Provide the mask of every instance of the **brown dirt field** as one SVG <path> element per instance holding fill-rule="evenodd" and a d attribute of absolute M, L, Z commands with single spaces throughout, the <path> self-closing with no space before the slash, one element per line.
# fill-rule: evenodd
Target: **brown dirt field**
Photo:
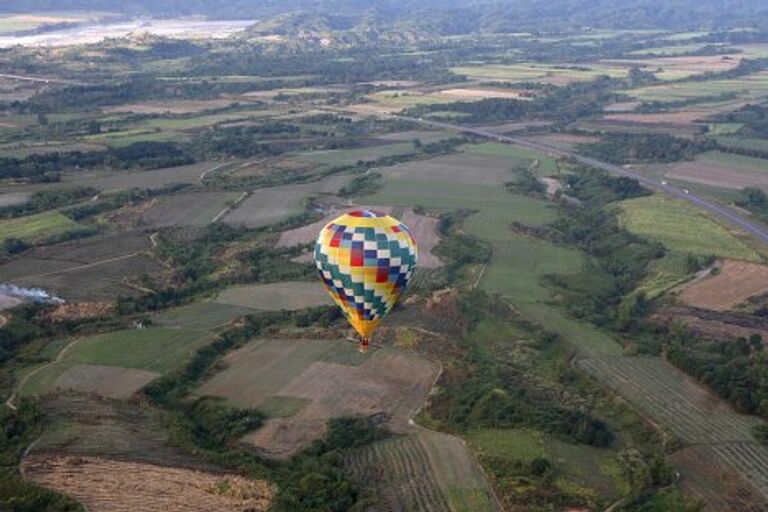
<path fill-rule="evenodd" d="M 517 99 L 524 98 L 524 94 L 529 91 L 519 91 L 511 89 L 492 89 L 470 88 L 454 88 L 438 91 L 437 93 L 448 98 L 460 100 L 463 99 L 471 100 L 487 98 Z"/>
<path fill-rule="evenodd" d="M 225 474 L 161 466 L 145 463 L 120 461 L 94 457 L 84 457 L 35 455 L 24 460 L 22 469 L 25 476 L 34 482 L 72 496 L 85 505 L 90 512 L 133 512 L 138 510 L 147 512 L 242 511 L 266 511 L 270 506 L 275 490 L 264 481 L 247 479 L 234 474 Z"/>
<path fill-rule="evenodd" d="M 717 311 L 726 311 L 742 303 L 751 297 L 768 292 L 768 266 L 760 264 L 733 260 L 725 260 L 719 273 L 685 287 L 679 295 L 681 301 L 690 306 Z"/>
<path fill-rule="evenodd" d="M 149 114 L 154 113 L 163 114 L 161 113 L 183 114 L 200 112 L 206 110 L 218 109 L 227 107 L 236 101 L 235 100 L 222 98 L 221 99 L 205 100 L 184 100 L 164 102 L 160 101 L 121 105 L 109 107 L 102 109 L 105 113 L 125 112 Z"/>
<path fill-rule="evenodd" d="M 445 264 L 436 256 L 432 252 L 441 240 L 438 234 L 438 226 L 439 220 L 436 218 L 417 214 L 409 207 L 400 218 L 404 224 L 408 227 L 411 233 L 418 243 L 418 257 L 417 266 L 423 268 L 437 268 L 441 267 Z"/>
<path fill-rule="evenodd" d="M 276 458 L 286 458 L 302 450 L 324 434 L 326 421 L 333 417 L 352 415 L 368 416 L 383 413 L 391 417 L 387 424 L 398 433 L 407 429 L 409 415 L 417 409 L 427 394 L 437 373 L 437 367 L 430 362 L 401 354 L 379 352 L 357 367 L 334 363 L 314 362 L 279 391 L 279 396 L 300 398 L 310 402 L 299 413 L 291 417 L 269 419 L 262 428 L 246 436 L 243 440 L 262 449 L 266 455 Z"/>
<path fill-rule="evenodd" d="M 718 187 L 736 190 L 740 190 L 749 186 L 756 186 L 768 188 L 768 173 L 742 171 L 735 168 L 712 162 L 700 162 L 690 161 L 676 165 L 665 175 L 669 178 Z"/>
<path fill-rule="evenodd" d="M 98 365 L 80 364 L 69 368 L 54 381 L 54 388 L 65 391 L 76 391 L 86 393 L 93 393 L 108 398 L 123 399 L 128 398 L 159 376 L 159 374 L 143 370 Z"/>
<path fill-rule="evenodd" d="M 661 67 L 666 70 L 675 71 L 686 71 L 692 74 L 703 73 L 708 71 L 717 72 L 731 70 L 738 66 L 742 57 L 738 55 L 711 55 L 709 56 L 689 56 L 665 57 L 637 60 L 621 60 L 607 59 L 600 62 L 612 65 L 623 65 L 629 67 L 633 67 L 639 65 L 654 69 Z"/>

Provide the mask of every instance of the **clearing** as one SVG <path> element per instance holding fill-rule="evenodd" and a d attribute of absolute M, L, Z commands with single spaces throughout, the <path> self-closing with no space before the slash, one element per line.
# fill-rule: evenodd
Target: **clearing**
<path fill-rule="evenodd" d="M 727 311 L 744 302 L 751 297 L 768 293 L 768 266 L 750 262 L 730 260 L 725 260 L 719 272 L 704 279 L 693 283 L 685 287 L 679 294 L 679 298 L 684 304 L 695 307 L 717 311 Z"/>

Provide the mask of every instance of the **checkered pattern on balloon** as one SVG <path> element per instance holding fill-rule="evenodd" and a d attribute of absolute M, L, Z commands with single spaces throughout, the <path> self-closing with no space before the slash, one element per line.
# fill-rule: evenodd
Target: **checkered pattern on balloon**
<path fill-rule="evenodd" d="M 406 289 L 414 270 L 417 259 L 417 247 L 414 239 L 405 225 L 391 216 L 374 211 L 360 210 L 344 214 L 330 222 L 320 232 L 315 247 L 315 261 L 320 278 L 333 299 L 341 308 L 366 345 L 371 334 L 383 317 L 389 312 Z"/>

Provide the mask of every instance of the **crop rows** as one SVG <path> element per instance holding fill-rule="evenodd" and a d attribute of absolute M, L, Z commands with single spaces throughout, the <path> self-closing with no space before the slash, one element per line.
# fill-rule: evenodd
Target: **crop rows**
<path fill-rule="evenodd" d="M 752 441 L 751 427 L 760 421 L 753 418 L 737 414 L 719 399 L 713 396 L 678 370 L 657 358 L 612 356 L 585 359 L 578 362 L 578 366 L 619 393 L 641 410 L 653 418 L 660 421 L 673 433 L 684 441 L 694 444 L 704 443 L 747 442 Z"/>
<path fill-rule="evenodd" d="M 363 482 L 373 484 L 377 491 L 379 499 L 377 506 L 370 510 L 377 512 L 394 512 L 404 510 L 416 512 L 442 512 L 450 509 L 434 476 L 434 470 L 430 464 L 428 453 L 417 436 L 409 435 L 386 440 L 355 451 L 346 461 L 346 466 L 355 478 Z"/>

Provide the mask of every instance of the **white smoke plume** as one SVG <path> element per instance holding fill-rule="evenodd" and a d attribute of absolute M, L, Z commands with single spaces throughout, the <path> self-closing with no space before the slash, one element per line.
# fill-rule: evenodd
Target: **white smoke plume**
<path fill-rule="evenodd" d="M 40 288 L 27 288 L 21 287 L 11 284 L 0 284 L 0 295 L 5 295 L 28 300 L 32 302 L 51 304 L 61 304 L 65 302 L 63 299 L 51 294 Z"/>

